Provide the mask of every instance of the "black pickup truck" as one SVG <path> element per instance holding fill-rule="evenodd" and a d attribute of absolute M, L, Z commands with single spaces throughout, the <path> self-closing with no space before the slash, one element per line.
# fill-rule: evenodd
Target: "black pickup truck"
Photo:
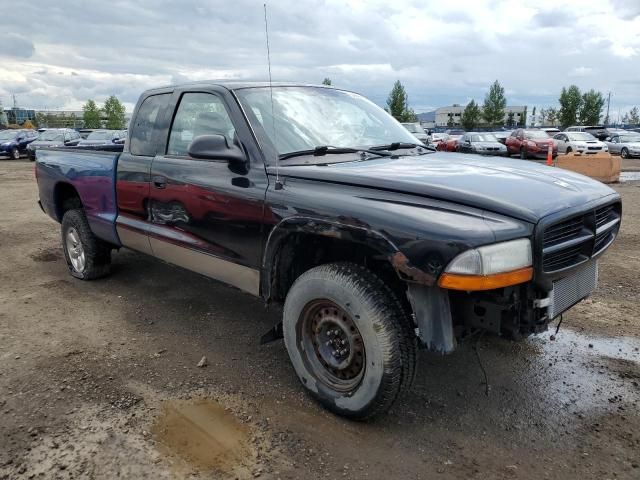
<path fill-rule="evenodd" d="M 436 152 L 423 145 L 382 109 L 355 93 L 328 87 L 287 84 L 250 84 L 205 82 L 155 89 L 142 93 L 134 113 L 125 145 L 102 150 L 79 148 L 38 149 L 36 170 L 41 208 L 62 225 L 62 243 L 71 275 L 88 281 L 108 274 L 112 250 L 127 247 L 237 287 L 268 302 L 284 302 L 282 322 L 264 335 L 263 342 L 282 337 L 301 383 L 321 403 L 338 414 L 361 419 L 386 411 L 414 379 L 418 345 L 443 353 L 452 352 L 459 338 L 484 330 L 516 339 L 545 330 L 550 321 L 590 294 L 597 285 L 597 259 L 614 241 L 621 222 L 621 200 L 611 188 L 581 175 L 520 160 Z"/>

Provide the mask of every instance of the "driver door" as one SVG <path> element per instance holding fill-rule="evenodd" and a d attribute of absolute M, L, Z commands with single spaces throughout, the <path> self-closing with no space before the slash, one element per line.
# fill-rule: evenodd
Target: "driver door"
<path fill-rule="evenodd" d="M 149 239 L 154 256 L 169 262 L 203 274 L 257 295 L 259 291 L 259 273 L 266 174 L 263 169 L 247 167 L 247 171 L 235 171 L 227 160 L 198 159 L 190 157 L 188 151 L 192 140 L 203 135 L 223 135 L 228 144 L 235 143 L 242 146 L 225 100 L 215 92 L 177 91 L 171 101 L 176 106 L 164 150 L 156 155 L 152 161 L 149 212 L 150 225 Z"/>

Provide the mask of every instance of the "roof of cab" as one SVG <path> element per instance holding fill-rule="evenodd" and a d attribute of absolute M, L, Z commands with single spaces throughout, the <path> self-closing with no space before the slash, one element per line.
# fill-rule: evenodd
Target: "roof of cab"
<path fill-rule="evenodd" d="M 151 89 L 145 91 L 145 93 L 159 91 L 164 91 L 175 88 L 196 87 L 206 87 L 217 86 L 225 88 L 229 90 L 236 90 L 248 88 L 280 87 L 312 87 L 334 89 L 335 87 L 324 85 L 299 83 L 297 82 L 273 82 L 271 83 L 267 81 L 239 81 L 217 80 L 208 80 L 204 81 L 191 82 L 180 84 L 168 85 Z"/>

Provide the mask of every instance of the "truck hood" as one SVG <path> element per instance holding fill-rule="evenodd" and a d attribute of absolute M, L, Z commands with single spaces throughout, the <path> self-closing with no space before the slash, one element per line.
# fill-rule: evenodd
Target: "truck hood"
<path fill-rule="evenodd" d="M 506 215 L 536 224 L 544 216 L 615 194 L 616 192 L 602 183 L 576 173 L 527 161 L 495 157 L 489 159 L 485 157 L 452 153 L 438 152 L 431 154 L 347 162 L 324 165 L 280 166 L 279 175 L 313 180 L 361 186 L 413 194 L 466 205 Z"/>

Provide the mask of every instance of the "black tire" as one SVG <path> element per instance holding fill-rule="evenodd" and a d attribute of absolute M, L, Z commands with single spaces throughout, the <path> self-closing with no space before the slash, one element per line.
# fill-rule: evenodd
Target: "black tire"
<path fill-rule="evenodd" d="M 20 153 L 18 149 L 19 148 L 13 148 L 11 151 L 10 155 L 11 159 L 15 160 L 19 160 L 20 158 Z"/>
<path fill-rule="evenodd" d="M 566 154 L 570 154 L 572 152 L 572 148 L 571 147 L 567 147 L 566 151 L 565 152 Z"/>
<path fill-rule="evenodd" d="M 521 147 L 520 150 L 520 159 L 525 160 L 527 157 L 525 149 Z"/>
<path fill-rule="evenodd" d="M 283 316 L 283 328 L 286 347 L 297 374 L 307 391 L 326 408 L 337 414 L 357 420 L 364 420 L 386 412 L 400 396 L 410 388 L 415 375 L 417 351 L 417 343 L 412 321 L 404 311 L 402 305 L 393 292 L 371 271 L 358 265 L 349 263 L 334 263 L 316 267 L 304 273 L 295 281 L 286 298 Z M 348 370 L 332 369 L 319 352 L 328 343 L 320 342 L 322 328 L 334 328 L 328 317 L 316 320 L 328 311 L 339 321 L 344 320 L 357 340 L 353 343 L 349 339 L 347 359 Z M 358 370 L 358 376 L 344 380 L 338 376 Z M 313 308 L 320 308 L 320 313 L 315 316 Z M 306 328 L 310 321 L 313 328 Z M 355 356 L 351 353 L 359 348 Z M 359 368 L 358 359 L 363 363 Z M 329 332 L 339 332 L 337 328 Z"/>
<path fill-rule="evenodd" d="M 61 231 L 64 254 L 71 275 L 82 280 L 91 280 L 103 277 L 110 273 L 111 255 L 111 247 L 107 244 L 96 237 L 90 229 L 85 213 L 82 209 L 72 209 L 65 212 L 62 221 Z M 79 238 L 84 260 L 84 264 L 82 268 L 77 269 L 72 261 L 67 239 L 72 228 Z"/>
<path fill-rule="evenodd" d="M 629 153 L 627 148 L 626 147 L 621 149 L 621 157 L 625 159 L 629 158 Z"/>

